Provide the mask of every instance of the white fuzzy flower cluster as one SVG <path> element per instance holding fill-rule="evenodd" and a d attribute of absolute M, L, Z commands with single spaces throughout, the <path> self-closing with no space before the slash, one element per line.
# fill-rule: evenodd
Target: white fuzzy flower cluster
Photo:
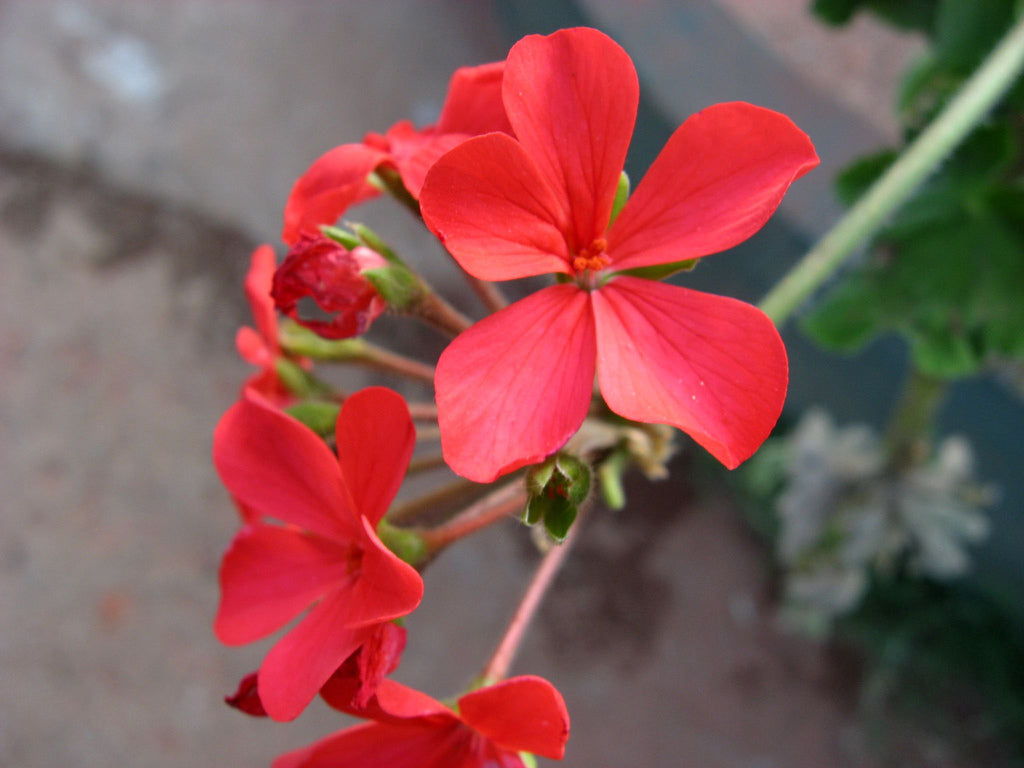
<path fill-rule="evenodd" d="M 786 572 L 783 618 L 790 624 L 819 635 L 826 632 L 835 618 L 854 609 L 864 594 L 872 572 L 890 572 L 900 564 L 916 575 L 949 580 L 965 573 L 970 564 L 967 548 L 987 537 L 989 526 L 982 509 L 993 502 L 994 492 L 974 481 L 972 450 L 964 437 L 946 437 L 928 459 L 897 475 L 889 468 L 881 439 L 864 424 L 838 428 L 824 411 L 810 410 L 789 439 L 786 460 L 787 483 L 777 502 L 780 527 L 776 553 Z"/>

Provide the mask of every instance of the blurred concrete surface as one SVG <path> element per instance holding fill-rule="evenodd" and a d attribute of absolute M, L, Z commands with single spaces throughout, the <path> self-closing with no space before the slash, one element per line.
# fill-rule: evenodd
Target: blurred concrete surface
<path fill-rule="evenodd" d="M 509 45 L 492 5 L 471 0 L 405 0 L 383 3 L 250 0 L 0 0 L 0 466 L 6 530 L 0 544 L 0 766 L 257 765 L 342 726 L 343 719 L 319 704 L 289 726 L 247 719 L 219 702 L 270 644 L 231 650 L 218 645 L 209 630 L 217 599 L 216 568 L 237 523 L 209 462 L 210 431 L 248 372 L 233 352 L 233 331 L 245 318 L 239 276 L 252 245 L 277 238 L 282 204 L 295 177 L 322 151 L 408 116 L 423 124 L 435 116 L 452 68 L 502 57 Z M 694 498 L 683 477 L 666 486 L 636 486 L 628 513 L 596 515 L 515 669 L 551 677 L 567 697 L 575 728 L 565 765 L 779 767 L 873 765 L 845 696 L 843 672 L 811 646 L 777 635 L 772 627 L 766 576 L 733 510 L 719 498 Z M 425 604 L 410 620 L 411 642 L 398 677 L 439 697 L 454 693 L 478 670 L 501 633 L 534 559 L 522 532 L 511 523 L 456 547 L 428 570 Z M 660 35 L 655 13 L 703 9 L 715 29 L 739 45 L 746 35 L 711 4 L 584 3 L 633 54 L 644 73 L 685 50 Z M 394 206 L 360 210 L 445 285 L 456 285 L 454 273 L 420 244 L 418 227 Z M 779 65 L 754 44 L 755 69 L 701 69 L 696 96 L 707 102 Z M 773 70 L 796 109 L 807 109 L 797 77 Z M 828 120 L 851 111 L 818 94 L 806 96 Z M 885 131 L 849 117 L 859 143 L 880 140 Z M 662 77 L 658 97 L 672 116 L 683 109 Z M 792 214 L 814 220 L 814 195 L 803 192 Z M 408 337 L 384 325 L 395 344 L 411 344 Z"/>

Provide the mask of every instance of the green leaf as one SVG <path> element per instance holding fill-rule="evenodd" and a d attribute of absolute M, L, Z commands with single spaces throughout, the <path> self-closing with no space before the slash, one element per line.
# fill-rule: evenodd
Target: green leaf
<path fill-rule="evenodd" d="M 1013 0 L 939 0 L 938 13 L 935 24 L 935 54 L 945 68 L 957 73 L 966 75 L 972 72 L 1013 23 Z"/>
<path fill-rule="evenodd" d="M 838 26 L 847 23 L 861 5 L 861 0 L 814 0 L 811 11 L 827 23 Z"/>
<path fill-rule="evenodd" d="M 852 205 L 885 171 L 898 155 L 897 150 L 887 149 L 876 153 L 862 157 L 845 167 L 839 174 L 836 181 L 836 190 L 841 201 L 848 206 Z"/>
<path fill-rule="evenodd" d="M 804 316 L 801 322 L 802 330 L 822 346 L 840 351 L 851 352 L 858 350 L 874 337 L 881 329 L 880 297 L 873 283 L 862 276 L 851 276 L 834 289 L 814 310 Z"/>

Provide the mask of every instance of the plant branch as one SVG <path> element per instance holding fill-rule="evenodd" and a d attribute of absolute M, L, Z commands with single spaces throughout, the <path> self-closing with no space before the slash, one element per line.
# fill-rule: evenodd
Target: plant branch
<path fill-rule="evenodd" d="M 889 215 L 905 202 L 924 180 L 984 117 L 1013 83 L 1024 65 L 1024 16 L 1002 40 L 943 110 L 833 228 L 780 280 L 762 301 L 759 306 L 776 324 L 781 325 L 807 297 L 837 270 L 854 250 L 874 233 Z"/>
<path fill-rule="evenodd" d="M 419 532 L 429 553 L 432 557 L 454 542 L 507 517 L 515 512 L 524 510 L 527 499 L 527 494 L 521 479 L 493 491 L 440 525 Z"/>
<path fill-rule="evenodd" d="M 504 679 L 507 675 L 515 655 L 542 601 L 552 584 L 573 543 L 578 535 L 580 521 L 577 519 L 563 544 L 554 544 L 544 556 L 524 594 L 498 646 L 481 675 L 485 685 L 489 685 Z"/>

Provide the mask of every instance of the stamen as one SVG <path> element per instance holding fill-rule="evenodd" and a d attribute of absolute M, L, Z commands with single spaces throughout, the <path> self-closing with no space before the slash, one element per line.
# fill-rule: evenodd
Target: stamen
<path fill-rule="evenodd" d="M 576 273 L 582 273 L 587 270 L 598 271 L 606 267 L 609 263 L 609 258 L 603 254 L 607 247 L 607 241 L 603 238 L 597 238 L 590 245 L 579 252 L 573 260 L 573 268 Z"/>

